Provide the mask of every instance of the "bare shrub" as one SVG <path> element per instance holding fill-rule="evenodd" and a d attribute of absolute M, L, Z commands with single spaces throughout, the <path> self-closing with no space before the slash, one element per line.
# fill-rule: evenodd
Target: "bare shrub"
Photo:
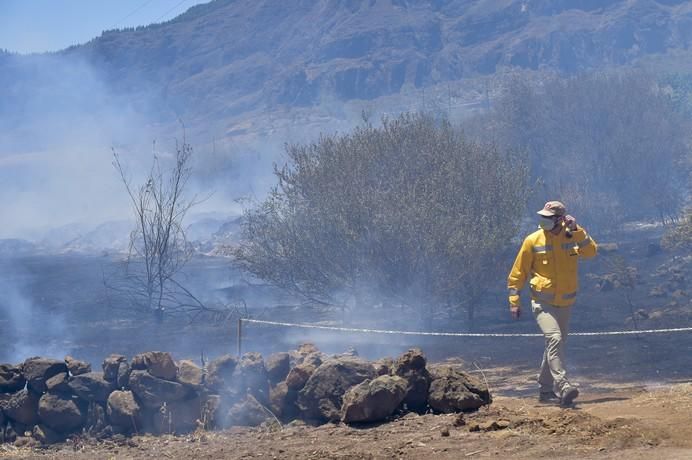
<path fill-rule="evenodd" d="M 458 310 L 463 305 L 473 310 L 473 301 L 486 286 L 498 261 L 497 256 L 509 237 L 514 236 L 526 196 L 527 170 L 521 158 L 491 146 L 469 142 L 447 122 L 439 122 L 427 116 L 406 114 L 394 119 L 384 119 L 380 127 L 366 124 L 345 135 L 325 135 L 312 144 L 286 146 L 287 164 L 274 170 L 279 182 L 266 200 L 244 214 L 243 241 L 235 255 L 240 266 L 259 277 L 318 303 L 343 306 L 348 304 L 363 308 L 380 300 L 410 307 L 429 320 L 441 308 Z"/>
<path fill-rule="evenodd" d="M 186 288 L 175 279 L 193 254 L 186 240 L 183 223 L 186 214 L 198 201 L 185 198 L 185 189 L 191 173 L 190 162 L 193 148 L 184 142 L 176 147 L 174 162 L 170 170 L 163 170 L 159 156 L 154 155 L 152 166 L 143 184 L 139 186 L 132 185 L 118 154 L 114 150 L 113 163 L 120 176 L 131 201 L 136 225 L 130 236 L 129 254 L 125 268 L 125 278 L 119 282 L 110 282 L 109 287 L 129 297 L 135 306 L 161 317 L 167 309 L 172 311 L 204 309 L 204 305 Z"/>

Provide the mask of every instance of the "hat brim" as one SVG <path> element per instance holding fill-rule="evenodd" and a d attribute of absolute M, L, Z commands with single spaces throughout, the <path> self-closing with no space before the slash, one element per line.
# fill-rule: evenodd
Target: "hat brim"
<path fill-rule="evenodd" d="M 536 213 L 538 214 L 545 217 L 552 217 L 556 215 L 557 214 L 553 211 L 545 209 L 542 209 Z"/>

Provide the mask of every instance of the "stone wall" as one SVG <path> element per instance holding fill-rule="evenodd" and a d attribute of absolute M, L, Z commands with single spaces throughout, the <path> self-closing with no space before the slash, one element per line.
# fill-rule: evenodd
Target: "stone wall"
<path fill-rule="evenodd" d="M 387 359 L 371 362 L 361 359 L 353 353 L 328 357 L 311 344 L 302 344 L 297 350 L 269 355 L 266 360 L 258 353 L 247 353 L 240 358 L 224 355 L 202 366 L 188 360 L 175 361 L 168 352 L 153 351 L 136 355 L 129 361 L 123 355 L 111 355 L 103 361 L 100 372 L 93 371 L 90 364 L 68 356 L 62 360 L 34 356 L 19 364 L 0 364 L 0 442 L 13 442 L 17 444 L 49 444 L 63 441 L 76 434 L 104 438 L 115 435 L 150 434 L 180 434 L 198 430 L 223 429 L 232 426 L 256 426 L 267 423 L 284 423 L 299 418 L 315 424 L 328 422 L 367 423 L 383 421 L 410 411 L 451 412 L 473 410 L 492 401 L 487 387 L 458 368 L 450 365 L 428 365 L 420 349 L 410 350 L 395 360 Z"/>

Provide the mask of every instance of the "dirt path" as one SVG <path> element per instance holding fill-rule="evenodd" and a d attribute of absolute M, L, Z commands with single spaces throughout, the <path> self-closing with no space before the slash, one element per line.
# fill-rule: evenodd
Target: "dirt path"
<path fill-rule="evenodd" d="M 657 388 L 629 387 L 602 389 L 593 392 L 583 387 L 583 396 L 573 410 L 537 403 L 533 397 L 498 396 L 489 408 L 461 417 L 454 415 L 409 415 L 381 425 L 362 427 L 329 424 L 315 427 L 294 423 L 283 427 L 265 427 L 253 429 L 233 429 L 222 433 L 199 432 L 186 436 L 138 437 L 100 442 L 78 439 L 47 449 L 31 449 L 0 446 L 0 458 L 75 459 L 112 458 L 193 458 L 197 459 L 240 458 L 282 459 L 287 458 L 315 459 L 332 458 L 338 459 L 385 458 L 440 459 L 493 458 L 648 459 L 654 457 L 670 459 L 691 459 L 692 452 L 692 382 Z M 470 431 L 477 426 L 481 431 Z"/>

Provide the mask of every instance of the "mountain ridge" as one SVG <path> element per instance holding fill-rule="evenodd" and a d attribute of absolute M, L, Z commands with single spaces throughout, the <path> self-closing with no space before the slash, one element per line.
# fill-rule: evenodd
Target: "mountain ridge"
<path fill-rule="evenodd" d="M 153 105 L 167 106 L 167 122 L 181 116 L 202 122 L 236 117 L 244 113 L 285 107 L 312 107 L 329 97 L 339 101 L 368 100 L 451 81 L 492 74 L 502 68 L 543 69 L 569 73 L 630 64 L 649 55 L 660 55 L 670 50 L 687 50 L 692 42 L 692 4 L 680 1 L 577 1 L 435 0 L 419 2 L 400 0 L 334 0 L 273 2 L 266 0 L 217 0 L 194 7 L 171 21 L 144 27 L 108 31 L 87 43 L 52 54 L 61 58 L 76 58 L 89 62 L 117 93 L 153 95 Z"/>

